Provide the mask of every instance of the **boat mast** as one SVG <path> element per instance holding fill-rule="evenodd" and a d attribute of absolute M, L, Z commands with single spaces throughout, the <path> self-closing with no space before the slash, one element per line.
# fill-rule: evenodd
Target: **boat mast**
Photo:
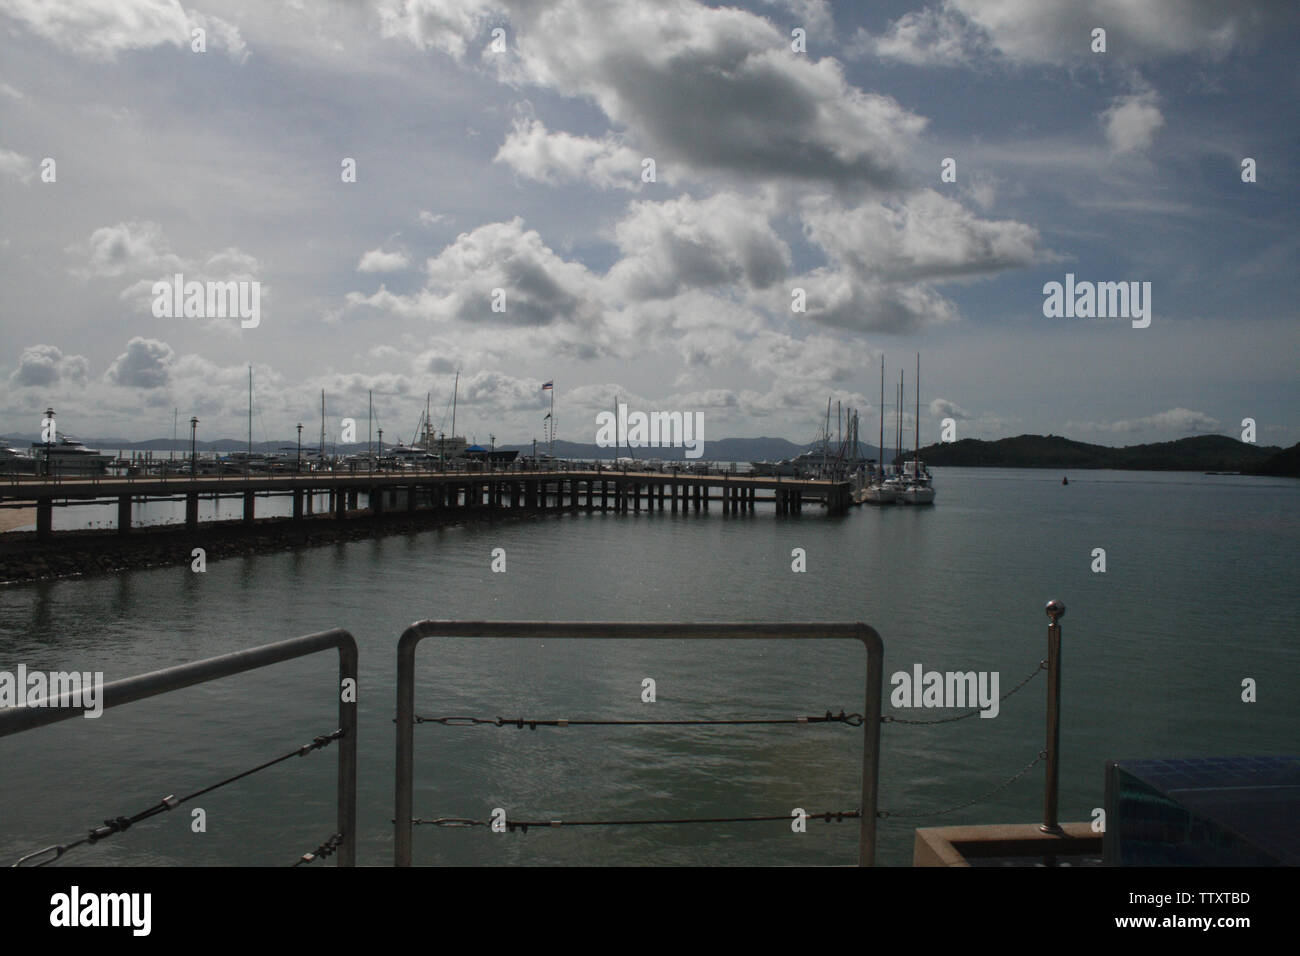
<path fill-rule="evenodd" d="M 881 367 L 880 415 L 880 429 L 878 449 L 879 460 L 880 476 L 883 480 L 883 433 L 884 415 L 885 415 L 883 403 L 884 397 L 885 373 L 885 360 L 882 352 Z"/>
<path fill-rule="evenodd" d="M 900 473 L 901 471 L 902 440 L 903 428 L 902 408 L 904 399 L 904 371 L 900 368 L 900 380 L 897 404 L 896 458 L 900 463 Z"/>
<path fill-rule="evenodd" d="M 459 370 L 457 370 L 454 386 L 453 401 L 453 415 L 452 426 L 453 440 L 455 439 L 456 431 L 455 427 L 458 386 Z"/>
<path fill-rule="evenodd" d="M 251 468 L 252 440 L 252 411 L 253 389 L 252 367 L 250 363 L 249 368 L 249 384 L 248 417 L 248 445 L 247 449 L 250 466 Z"/>
<path fill-rule="evenodd" d="M 321 427 L 320 432 L 319 455 L 323 463 L 325 456 L 324 448 L 325 428 L 325 393 L 322 388 L 321 395 Z"/>
<path fill-rule="evenodd" d="M 829 416 L 831 404 L 831 397 L 828 396 L 827 410 L 824 423 L 823 438 L 823 456 L 822 477 L 826 476 L 828 465 L 829 441 Z"/>
<path fill-rule="evenodd" d="M 373 390 L 368 390 L 368 431 L 367 458 L 369 461 L 372 451 L 371 443 L 373 420 Z"/>
<path fill-rule="evenodd" d="M 917 358 L 916 401 L 915 441 L 914 464 L 914 478 L 919 478 L 920 474 L 919 469 L 919 353 L 918 351 Z"/>

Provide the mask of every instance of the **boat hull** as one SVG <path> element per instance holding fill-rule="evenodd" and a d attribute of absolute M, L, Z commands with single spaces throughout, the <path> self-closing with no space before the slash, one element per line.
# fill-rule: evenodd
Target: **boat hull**
<path fill-rule="evenodd" d="M 904 490 L 901 495 L 901 499 L 902 503 L 912 505 L 922 505 L 933 504 L 935 497 L 935 492 L 933 488 L 923 487 L 911 487 Z"/>

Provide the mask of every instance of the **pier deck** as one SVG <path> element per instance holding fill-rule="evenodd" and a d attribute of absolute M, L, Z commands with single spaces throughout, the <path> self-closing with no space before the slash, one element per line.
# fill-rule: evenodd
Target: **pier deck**
<path fill-rule="evenodd" d="M 80 502 L 117 502 L 119 534 L 130 533 L 133 501 L 185 500 L 187 528 L 198 526 L 199 498 L 242 496 L 244 523 L 254 523 L 257 497 L 284 495 L 293 497 L 293 513 L 286 521 L 300 520 L 311 514 L 316 496 L 328 495 L 327 511 L 340 519 L 359 510 L 361 494 L 366 496 L 368 516 L 376 517 L 391 509 L 415 510 L 470 507 L 621 511 L 707 511 L 711 502 L 720 502 L 724 513 L 753 512 L 759 503 L 772 505 L 776 514 L 800 514 L 805 503 L 822 503 L 830 515 L 842 514 L 853 503 L 849 482 L 730 474 L 691 474 L 678 472 L 609 470 L 604 468 L 533 471 L 366 471 L 322 470 L 287 474 L 103 476 L 38 478 L 17 475 L 0 482 L 0 508 L 36 508 L 38 539 L 51 536 L 53 508 Z"/>

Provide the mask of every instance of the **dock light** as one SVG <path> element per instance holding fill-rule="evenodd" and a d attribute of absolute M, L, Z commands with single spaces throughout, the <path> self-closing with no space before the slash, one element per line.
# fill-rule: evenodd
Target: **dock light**
<path fill-rule="evenodd" d="M 196 442 L 196 431 L 199 421 L 196 417 L 192 417 L 190 421 L 191 427 L 191 475 L 196 477 L 197 473 Z"/>

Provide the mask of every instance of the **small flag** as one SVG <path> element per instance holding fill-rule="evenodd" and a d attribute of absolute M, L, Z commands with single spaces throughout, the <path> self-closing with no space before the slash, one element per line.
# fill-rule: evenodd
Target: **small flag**
<path fill-rule="evenodd" d="M 549 381 L 541 386 L 542 390 L 553 390 L 553 381 Z"/>
<path fill-rule="evenodd" d="M 543 421 L 545 421 L 551 418 L 551 413 L 547 413 L 544 417 Z"/>

